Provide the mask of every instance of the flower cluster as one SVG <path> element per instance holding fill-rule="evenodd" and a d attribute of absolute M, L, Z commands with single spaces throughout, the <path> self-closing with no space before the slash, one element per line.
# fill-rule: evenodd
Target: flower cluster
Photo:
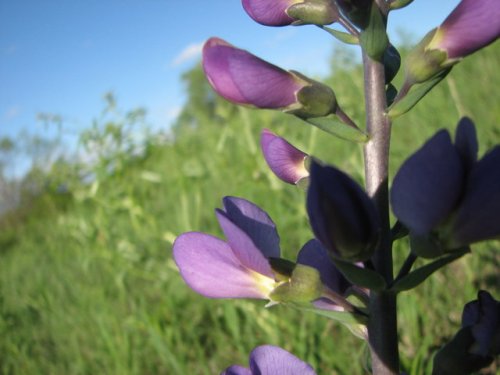
<path fill-rule="evenodd" d="M 379 184 L 384 197 L 376 201 L 361 186 L 345 172 L 309 155 L 269 129 L 261 132 L 261 149 L 268 166 L 277 177 L 288 184 L 307 187 L 306 208 L 313 238 L 303 245 L 294 262 L 281 258 L 280 239 L 275 223 L 263 209 L 243 198 L 224 197 L 222 207 L 214 212 L 226 240 L 200 232 L 188 232 L 179 236 L 173 246 L 173 255 L 183 280 L 197 293 L 210 298 L 252 298 L 270 301 L 267 306 L 281 304 L 316 313 L 342 322 L 361 338 L 368 339 L 367 321 L 374 318 L 369 304 L 380 294 L 394 299 L 396 293 L 413 288 L 435 271 L 466 252 L 470 244 L 500 237 L 500 146 L 496 146 L 479 159 L 475 126 L 469 118 L 463 118 L 457 126 L 454 142 L 446 130 L 439 131 L 403 163 L 394 178 L 390 191 L 390 202 L 398 223 L 390 232 L 387 189 Z M 383 94 L 393 105 L 380 111 L 379 123 L 408 110 L 436 84 L 460 59 L 493 42 L 500 36 L 500 9 L 494 0 L 462 0 L 441 26 L 430 32 L 410 54 L 406 62 L 405 81 L 399 92 L 390 83 L 400 68 L 401 58 L 395 47 L 390 44 L 386 32 L 387 12 L 410 4 L 409 0 L 378 2 L 370 0 L 243 0 L 243 9 L 259 24 L 274 26 L 314 24 L 347 43 L 360 44 L 367 59 L 383 64 L 385 77 L 377 70 Z M 342 138 L 365 143 L 370 138 L 343 112 L 331 87 L 293 71 L 287 71 L 213 36 L 203 47 L 203 68 L 209 83 L 218 94 L 236 104 L 258 108 L 283 111 Z M 461 331 L 435 358 L 435 374 L 467 374 L 484 366 L 499 352 L 500 303 L 486 292 L 480 292 L 478 299 L 465 306 Z M 236 365 L 228 367 L 221 375 L 282 374 L 316 374 L 310 366 L 283 349 L 268 344 L 256 348 L 250 355 L 249 368 Z M 391 250 L 390 243 L 409 233 L 411 250 L 396 279 L 392 279 L 392 260 L 380 268 L 380 253 Z M 414 271 L 410 271 L 417 256 L 437 259 Z M 335 22 L 345 27 L 346 33 L 324 27 Z M 412 95 L 408 95 L 414 84 L 424 84 L 424 88 Z M 369 337 L 371 346 L 380 338 Z"/>

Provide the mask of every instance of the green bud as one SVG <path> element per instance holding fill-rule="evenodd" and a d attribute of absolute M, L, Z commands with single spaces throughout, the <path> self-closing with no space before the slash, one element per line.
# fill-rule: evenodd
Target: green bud
<path fill-rule="evenodd" d="M 384 53 L 388 49 L 389 44 L 384 17 L 381 12 L 376 3 L 372 3 L 371 8 L 369 22 L 366 28 L 360 33 L 360 43 L 365 53 L 373 59 L 378 61 L 382 61 Z"/>
<path fill-rule="evenodd" d="M 287 112 L 291 113 L 299 117 L 304 118 L 323 117 L 336 112 L 337 106 L 337 102 L 336 97 L 333 91 L 329 86 L 313 80 L 295 71 L 291 71 L 292 74 L 309 83 L 298 91 L 297 94 L 298 103 L 292 106 Z"/>
<path fill-rule="evenodd" d="M 281 284 L 270 293 L 270 299 L 275 302 L 296 303 L 304 303 L 312 301 L 321 297 L 323 289 L 323 285 L 321 281 L 319 271 L 312 267 L 300 264 L 297 264 L 293 271 L 290 279 L 286 282 Z"/>
<path fill-rule="evenodd" d="M 449 64 L 447 64 L 447 55 L 445 51 L 436 49 L 427 49 L 428 46 L 437 31 L 437 28 L 430 31 L 414 49 L 410 53 L 407 58 L 405 66 L 406 70 L 406 80 L 409 84 L 420 83 L 427 81 L 435 76 L 447 68 L 448 68 Z"/>
<path fill-rule="evenodd" d="M 313 24 L 316 25 L 326 25 L 331 24 L 337 21 L 339 16 L 338 11 L 332 0 L 308 0 L 301 3 L 297 3 L 290 6 L 285 12 L 292 18 L 296 20 L 293 25 Z"/>

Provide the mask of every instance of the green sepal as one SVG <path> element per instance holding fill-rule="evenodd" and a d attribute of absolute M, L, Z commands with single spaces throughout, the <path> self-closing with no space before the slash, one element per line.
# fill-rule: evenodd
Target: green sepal
<path fill-rule="evenodd" d="M 425 82 L 418 84 L 414 84 L 406 95 L 392 104 L 389 108 L 387 113 L 390 118 L 394 119 L 404 114 L 413 108 L 431 89 L 444 79 L 451 70 L 451 67 L 442 71 L 431 79 Z"/>
<path fill-rule="evenodd" d="M 395 292 L 400 292 L 412 289 L 416 287 L 424 281 L 431 275 L 436 271 L 457 259 L 470 252 L 469 248 L 464 249 L 438 259 L 419 268 L 411 272 L 405 276 L 398 280 L 396 280 L 389 290 Z"/>
<path fill-rule="evenodd" d="M 393 242 L 409 235 L 409 229 L 403 224 L 398 220 L 391 229 L 391 238 Z"/>
<path fill-rule="evenodd" d="M 401 9 L 401 8 L 405 7 L 413 2 L 415 0 L 394 0 L 390 3 L 389 8 L 389 10 Z"/>
<path fill-rule="evenodd" d="M 335 265 L 348 281 L 354 285 L 376 291 L 380 291 L 385 289 L 387 285 L 384 279 L 381 275 L 374 271 L 366 268 L 362 268 L 353 263 L 348 262 L 341 259 L 332 257 L 331 259 Z"/>
<path fill-rule="evenodd" d="M 274 258 L 272 257 L 268 259 L 277 281 L 283 281 L 287 280 L 291 277 L 294 270 L 296 266 L 296 263 L 285 259 L 279 258 Z"/>
<path fill-rule="evenodd" d="M 360 314 L 342 311 L 338 311 L 321 309 L 317 308 L 310 304 L 304 304 L 295 303 L 291 304 L 284 304 L 302 311 L 311 312 L 345 324 L 367 324 L 367 317 Z"/>
<path fill-rule="evenodd" d="M 309 0 L 289 6 L 286 11 L 287 15 L 297 21 L 292 24 L 297 26 L 309 24 L 320 25 L 324 25 L 331 24 L 338 20 L 339 15 L 337 9 L 330 1 L 320 0 Z"/>
<path fill-rule="evenodd" d="M 346 44 L 355 45 L 359 45 L 359 39 L 357 36 L 347 33 L 340 31 L 324 26 L 320 26 L 322 29 L 326 31 L 338 40 Z"/>
<path fill-rule="evenodd" d="M 312 267 L 300 264 L 296 264 L 296 265 L 289 280 L 277 286 L 270 294 L 271 301 L 276 302 L 290 302 L 303 303 L 312 301 L 319 298 L 322 294 L 323 289 L 323 285 L 321 281 L 319 271 Z"/>
<path fill-rule="evenodd" d="M 389 40 L 386 31 L 386 27 L 384 17 L 375 1 L 373 2 L 371 7 L 370 18 L 368 25 L 360 34 L 360 43 L 363 49 L 368 56 L 377 61 L 382 61 L 383 55 L 389 44 Z"/>
<path fill-rule="evenodd" d="M 339 120 L 337 116 L 333 114 L 325 117 L 318 117 L 305 119 L 306 122 L 322 130 L 339 138 L 350 141 L 358 143 L 366 143 L 369 139 L 368 135 L 358 128 L 354 127 L 343 122 Z"/>

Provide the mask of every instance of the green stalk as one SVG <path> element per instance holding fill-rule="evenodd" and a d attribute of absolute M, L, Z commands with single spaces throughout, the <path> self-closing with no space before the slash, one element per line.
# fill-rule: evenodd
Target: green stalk
<path fill-rule="evenodd" d="M 365 145 L 364 150 L 365 172 L 365 181 L 367 193 L 372 197 L 380 215 L 381 223 L 381 239 L 372 259 L 373 268 L 383 276 L 389 286 L 393 280 L 393 273 L 392 246 L 389 217 L 388 180 L 388 171 L 391 125 L 389 118 L 384 114 L 387 107 L 385 92 L 385 81 L 383 64 L 370 58 L 365 53 L 363 57 L 366 119 L 366 129 L 370 139 Z M 372 371 L 374 375 L 399 375 L 399 360 L 397 330 L 396 295 L 386 291 L 376 292 L 372 291 L 370 295 L 369 309 L 368 332 L 372 363 Z"/>

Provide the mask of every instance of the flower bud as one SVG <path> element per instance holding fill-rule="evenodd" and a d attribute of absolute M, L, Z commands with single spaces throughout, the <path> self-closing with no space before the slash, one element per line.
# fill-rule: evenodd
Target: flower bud
<path fill-rule="evenodd" d="M 276 0 L 272 1 L 266 0 L 243 0 L 242 3 L 245 10 L 255 21 L 261 24 L 269 26 L 277 26 L 310 24 L 321 25 L 327 25 L 335 22 L 338 18 L 338 12 L 337 8 L 332 0 Z"/>
<path fill-rule="evenodd" d="M 237 104 L 246 105 L 261 108 L 276 109 L 291 113 L 303 118 L 325 116 L 331 113 L 335 113 L 337 106 L 335 95 L 329 87 L 295 72 L 288 72 L 257 57 L 244 50 L 236 48 L 223 40 L 218 38 L 211 38 L 205 44 L 203 51 L 203 66 L 207 79 L 215 91 L 224 98 Z"/>
<path fill-rule="evenodd" d="M 497 0 L 462 0 L 439 27 L 429 32 L 410 54 L 408 58 L 406 75 L 408 83 L 419 83 L 424 82 L 456 63 L 461 59 L 486 46 L 495 41 L 500 35 L 500 8 Z"/>
<path fill-rule="evenodd" d="M 321 165 L 312 159 L 311 168 L 310 183 L 307 196 L 307 209 L 312 229 L 316 236 L 330 253 L 345 260 L 353 262 L 364 261 L 370 258 L 379 239 L 380 226 L 378 213 L 374 204 L 361 187 L 347 175 L 334 167 Z"/>
<path fill-rule="evenodd" d="M 308 155 L 296 148 L 285 140 L 285 139 L 276 135 L 267 129 L 264 129 L 261 134 L 261 146 L 264 157 L 271 170 L 273 171 L 275 175 L 283 181 L 290 184 L 298 184 L 299 181 L 309 176 L 309 173 L 305 165 L 305 161 Z"/>

